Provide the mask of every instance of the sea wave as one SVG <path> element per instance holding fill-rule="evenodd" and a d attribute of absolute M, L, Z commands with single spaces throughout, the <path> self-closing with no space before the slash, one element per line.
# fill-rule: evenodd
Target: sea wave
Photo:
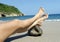
<path fill-rule="evenodd" d="M 0 20 L 0 24 L 9 22 L 9 20 L 6 21 Z"/>
<path fill-rule="evenodd" d="M 47 19 L 49 20 L 44 20 L 47 21 L 60 21 L 60 19 Z"/>
<path fill-rule="evenodd" d="M 60 21 L 60 19 L 46 19 L 48 20 L 44 20 L 48 22 L 52 21 L 56 21 L 56 22 Z M 5 20 L 7 21 L 1 20 L 0 19 L 0 23 L 3 23 L 11 21 L 12 20 Z"/>

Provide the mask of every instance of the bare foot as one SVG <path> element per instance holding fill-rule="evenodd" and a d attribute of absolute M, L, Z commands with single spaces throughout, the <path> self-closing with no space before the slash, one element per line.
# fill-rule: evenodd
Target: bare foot
<path fill-rule="evenodd" d="M 38 12 L 34 17 L 29 19 L 23 20 L 23 26 L 24 24 L 23 28 L 26 27 L 30 26 L 30 25 L 42 16 L 44 12 L 44 9 L 41 7 Z M 28 22 L 29 22 L 29 23 L 28 24 Z"/>
<path fill-rule="evenodd" d="M 45 16 L 42 17 L 35 21 L 28 29 L 29 29 L 36 25 L 37 24 L 42 25 L 41 24 L 42 22 L 48 18 L 48 15 L 46 13 Z M 40 24 L 39 24 L 39 23 L 40 23 Z"/>
<path fill-rule="evenodd" d="M 40 7 L 39 11 L 38 12 L 35 16 L 35 17 L 39 18 L 43 15 L 45 11 L 44 12 L 44 8 Z"/>

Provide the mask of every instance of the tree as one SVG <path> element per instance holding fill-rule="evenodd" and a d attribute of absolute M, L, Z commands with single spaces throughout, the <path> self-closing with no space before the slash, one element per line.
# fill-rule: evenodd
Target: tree
<path fill-rule="evenodd" d="M 11 15 L 11 13 L 14 13 L 18 15 L 22 15 L 23 13 L 16 8 L 16 7 L 4 4 L 0 3 L 0 12 L 1 12 L 7 15 Z"/>

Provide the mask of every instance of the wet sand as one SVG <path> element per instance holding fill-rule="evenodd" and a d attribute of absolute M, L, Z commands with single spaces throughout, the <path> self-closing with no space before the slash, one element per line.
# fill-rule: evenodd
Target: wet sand
<path fill-rule="evenodd" d="M 17 33 L 9 37 L 6 41 L 7 42 L 60 42 L 60 22 L 55 22 L 57 21 L 53 22 L 54 21 L 47 22 L 45 21 L 42 26 L 41 29 L 42 27 L 43 32 L 42 36 L 37 37 L 27 36 L 29 35 L 25 33 L 27 32 L 23 33 Z"/>

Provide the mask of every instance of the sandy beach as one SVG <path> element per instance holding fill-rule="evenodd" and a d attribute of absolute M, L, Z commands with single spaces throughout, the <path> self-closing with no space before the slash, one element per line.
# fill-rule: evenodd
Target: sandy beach
<path fill-rule="evenodd" d="M 46 21 L 45 21 L 42 26 L 41 29 L 42 27 L 43 32 L 42 36 L 37 37 L 27 36 L 29 35 L 25 32 L 26 33 L 17 33 L 9 37 L 6 41 L 7 42 L 60 42 L 60 22 L 58 21 L 59 22 L 55 21 L 48 21 L 50 22 Z"/>

